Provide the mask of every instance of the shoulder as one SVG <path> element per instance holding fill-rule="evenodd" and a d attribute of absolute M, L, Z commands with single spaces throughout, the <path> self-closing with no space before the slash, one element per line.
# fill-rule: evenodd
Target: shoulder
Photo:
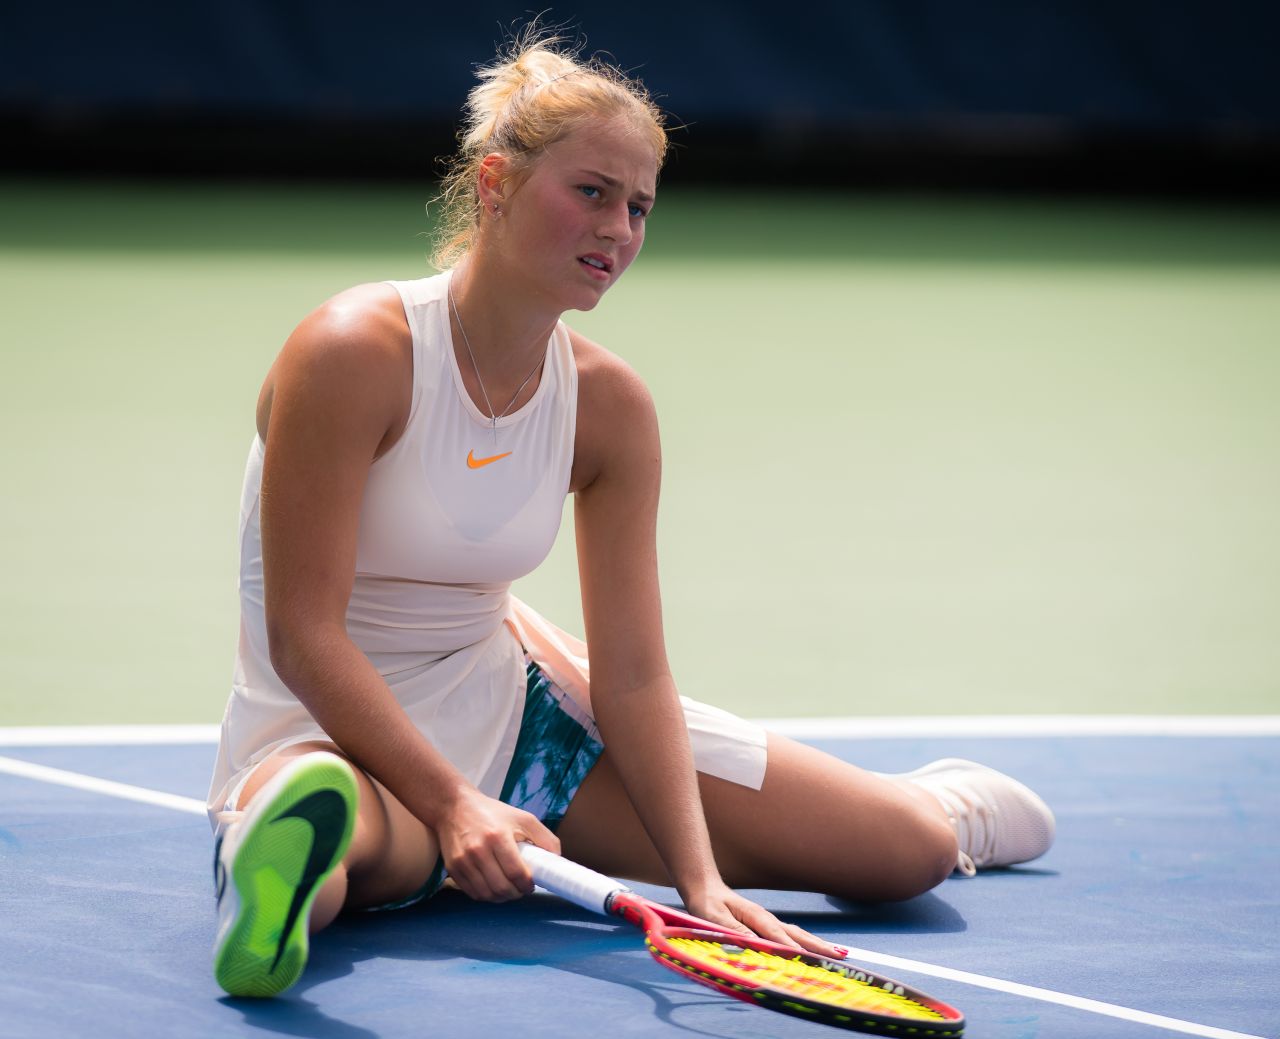
<path fill-rule="evenodd" d="M 638 467 L 648 467 L 657 462 L 660 451 L 656 409 L 651 393 L 640 375 L 625 361 L 599 344 L 572 330 L 570 334 L 578 377 L 578 410 L 573 489 L 580 490 L 596 481 L 599 476 L 624 469 L 633 471 Z"/>
<path fill-rule="evenodd" d="M 358 412 L 371 421 L 384 423 L 388 429 L 402 423 L 409 407 L 412 381 L 412 338 L 397 291 L 388 284 L 364 284 L 339 292 L 306 316 L 292 332 L 267 376 L 259 399 L 258 426 L 264 438 L 273 406 L 282 395 L 329 414 L 334 422 Z"/>
<path fill-rule="evenodd" d="M 318 360 L 337 360 L 354 357 L 374 362 L 390 360 L 398 356 L 410 334 L 399 295 L 392 286 L 383 283 L 359 285 L 341 292 L 324 302 L 301 321 L 286 344 L 286 350 L 309 355 Z"/>
<path fill-rule="evenodd" d="M 570 335 L 579 382 L 579 408 L 614 410 L 620 408 L 629 418 L 638 413 L 652 413 L 654 409 L 652 397 L 645 383 L 636 371 L 625 361 L 599 344 L 570 329 Z"/>

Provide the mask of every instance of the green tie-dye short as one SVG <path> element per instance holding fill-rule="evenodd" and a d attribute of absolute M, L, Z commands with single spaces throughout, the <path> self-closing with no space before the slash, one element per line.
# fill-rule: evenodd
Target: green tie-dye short
<path fill-rule="evenodd" d="M 500 800 L 529 812 L 554 831 L 562 820 L 570 802 L 604 749 L 592 717 L 526 656 L 526 700 L 516 746 L 500 795 Z M 405 900 L 378 907 L 374 911 L 404 908 L 437 894 L 447 875 L 441 858 L 423 888 Z"/>

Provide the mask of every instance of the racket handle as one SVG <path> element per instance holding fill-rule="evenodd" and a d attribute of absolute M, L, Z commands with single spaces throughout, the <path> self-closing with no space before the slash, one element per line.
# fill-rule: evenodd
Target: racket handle
<path fill-rule="evenodd" d="M 592 912 L 609 915 L 609 901 L 615 893 L 630 890 L 618 881 L 529 843 L 521 843 L 520 852 L 531 871 L 536 884 L 560 897 Z"/>

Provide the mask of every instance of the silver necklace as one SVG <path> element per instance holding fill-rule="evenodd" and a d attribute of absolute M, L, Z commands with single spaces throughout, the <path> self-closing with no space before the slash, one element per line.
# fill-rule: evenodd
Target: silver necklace
<path fill-rule="evenodd" d="M 525 388 L 544 363 L 545 353 L 523 381 L 506 407 L 500 414 L 496 414 L 490 401 L 465 329 L 456 305 L 450 280 L 447 290 L 452 312 L 462 334 L 463 340 L 491 419 L 495 443 L 497 439 L 497 421 L 507 415 Z"/>

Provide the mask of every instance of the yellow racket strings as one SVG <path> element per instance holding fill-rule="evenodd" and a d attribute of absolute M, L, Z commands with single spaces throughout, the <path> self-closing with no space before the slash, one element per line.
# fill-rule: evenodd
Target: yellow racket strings
<path fill-rule="evenodd" d="M 736 976 L 746 987 L 765 986 L 796 996 L 843 1008 L 913 1019 L 944 1020 L 944 1015 L 900 993 L 844 973 L 770 953 L 707 941 L 685 938 L 670 938 L 669 942 L 692 965 L 702 964 L 721 973 Z"/>

